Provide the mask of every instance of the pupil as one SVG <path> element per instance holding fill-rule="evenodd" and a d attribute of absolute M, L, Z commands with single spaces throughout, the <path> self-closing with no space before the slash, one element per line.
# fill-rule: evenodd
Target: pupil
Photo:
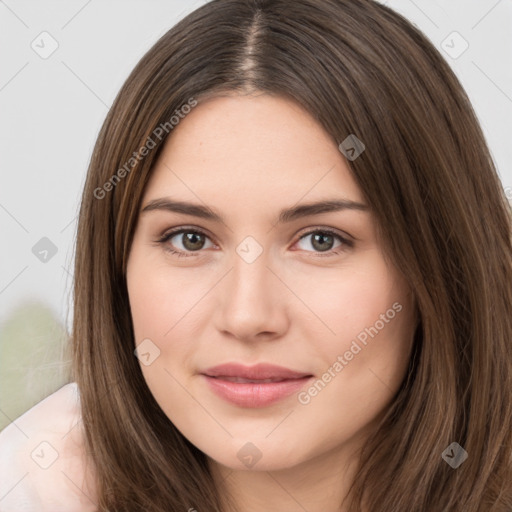
<path fill-rule="evenodd" d="M 327 240 L 327 246 L 333 245 L 332 244 L 333 237 L 334 236 L 326 234 L 320 233 L 319 234 L 315 234 L 313 238 L 313 246 L 321 251 L 329 250 L 332 247 L 325 247 L 321 241 L 318 248 L 317 243 L 320 240 L 325 242 L 326 238 Z"/>
<path fill-rule="evenodd" d="M 202 241 L 200 240 L 202 235 L 195 233 L 187 233 L 185 237 L 184 245 L 188 250 L 192 250 L 199 249 L 202 247 Z"/>

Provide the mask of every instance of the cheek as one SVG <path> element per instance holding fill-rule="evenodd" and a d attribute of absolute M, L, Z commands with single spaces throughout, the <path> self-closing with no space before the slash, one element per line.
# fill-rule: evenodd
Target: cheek
<path fill-rule="evenodd" d="M 294 316 L 293 320 L 300 324 L 301 329 L 314 330 L 326 344 L 322 344 L 330 349 L 342 349 L 345 342 L 354 339 L 361 333 L 360 339 L 364 342 L 364 337 L 369 335 L 366 330 L 376 325 L 379 331 L 391 332 L 396 330 L 398 317 L 404 317 L 402 311 L 409 301 L 404 283 L 398 278 L 396 273 L 386 265 L 379 251 L 368 251 L 353 262 L 337 269 L 321 269 L 313 274 L 300 273 L 294 274 L 291 270 L 286 279 L 293 283 L 293 292 L 303 301 L 307 308 L 302 307 L 303 314 Z"/>
<path fill-rule="evenodd" d="M 184 398 L 182 384 L 196 371 L 195 363 L 204 324 L 211 315 L 207 309 L 209 302 L 205 300 L 219 278 L 206 270 L 203 275 L 197 269 L 172 267 L 168 263 L 152 261 L 141 252 L 132 254 L 129 263 L 127 275 L 127 283 L 136 347 L 141 354 L 150 354 L 149 365 L 143 358 L 139 358 L 142 373 L 152 393 L 163 409 L 169 412 L 165 405 L 169 405 L 169 399 L 173 396 L 172 417 L 179 414 L 192 404 Z"/>
<path fill-rule="evenodd" d="M 179 330 L 182 322 L 187 323 L 189 314 L 197 314 L 197 309 L 201 309 L 201 299 L 211 288 L 210 278 L 202 279 L 191 268 L 173 269 L 167 265 L 159 263 L 153 264 L 144 263 L 138 264 L 137 258 L 134 258 L 129 268 L 127 282 L 129 298 L 136 340 L 147 337 L 163 340 L 170 339 L 175 328 Z"/>
<path fill-rule="evenodd" d="M 172 269 L 167 265 L 156 262 L 151 262 L 151 258 L 144 257 L 143 251 L 134 251 L 130 257 L 127 274 L 127 285 L 135 339 L 135 344 L 142 355 L 149 354 L 148 358 L 139 357 L 141 370 L 145 380 L 155 399 L 170 418 L 186 416 L 191 404 L 181 386 L 182 378 L 180 372 L 187 372 L 195 347 L 189 340 L 196 338 L 192 319 L 201 307 L 199 300 L 208 289 L 204 283 L 190 274 L 188 269 Z M 172 396 L 172 416 L 169 405 Z"/>
<path fill-rule="evenodd" d="M 345 439 L 355 435 L 358 431 L 371 423 L 389 404 L 404 378 L 409 360 L 414 331 L 414 310 L 412 298 L 405 284 L 379 263 L 370 270 L 364 272 L 354 271 L 350 278 L 346 276 L 330 289 L 330 302 L 326 296 L 324 309 L 318 310 L 327 324 L 335 331 L 335 335 L 324 334 L 310 350 L 310 359 L 318 362 L 314 381 L 297 396 L 307 422 L 314 424 L 319 438 L 323 439 L 324 448 L 328 450 L 331 439 Z M 335 424 L 337 433 L 332 433 Z M 314 418 L 322 418 L 318 422 Z"/>
<path fill-rule="evenodd" d="M 380 253 L 373 252 L 367 254 L 350 268 L 344 268 L 337 278 L 319 274 L 314 286 L 305 278 L 301 285 L 316 318 L 301 324 L 300 329 L 309 333 L 308 339 L 315 339 L 314 346 L 308 347 L 310 360 L 317 361 L 321 381 L 316 388 L 320 391 L 329 386 L 330 391 L 322 393 L 325 397 L 317 401 L 327 403 L 344 390 L 350 389 L 355 400 L 353 407 L 358 410 L 358 402 L 366 404 L 386 399 L 389 395 L 402 381 L 409 359 L 414 331 L 414 304 L 408 287 L 395 270 L 386 265 Z M 316 391 L 312 389 L 311 394 L 316 396 Z"/>

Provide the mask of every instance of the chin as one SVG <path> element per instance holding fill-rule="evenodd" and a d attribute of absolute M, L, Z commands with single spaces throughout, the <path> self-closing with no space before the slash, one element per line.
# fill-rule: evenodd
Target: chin
<path fill-rule="evenodd" d="M 290 450 L 290 446 L 288 442 L 286 447 L 281 442 L 277 447 L 262 438 L 261 443 L 257 440 L 253 442 L 245 440 L 234 440 L 230 449 L 226 449 L 227 447 L 220 451 L 215 450 L 214 452 L 202 450 L 213 462 L 232 470 L 241 471 L 277 471 L 287 469 L 295 466 L 299 464 L 303 461 L 303 457 L 296 451 Z"/>

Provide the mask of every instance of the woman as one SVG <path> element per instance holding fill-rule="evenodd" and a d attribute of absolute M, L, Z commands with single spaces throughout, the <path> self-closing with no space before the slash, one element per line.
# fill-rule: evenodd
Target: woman
<path fill-rule="evenodd" d="M 3 492 L 52 510 L 215 511 L 425 511 L 504 512 L 512 509 L 511 212 L 470 102 L 452 71 L 425 37 L 400 15 L 374 1 L 308 0 L 215 0 L 194 11 L 163 36 L 140 61 L 118 95 L 102 128 L 91 160 L 81 206 L 76 251 L 73 337 L 74 383 L 63 388 L 18 420 L 30 439 L 16 442 L 13 426 L 2 434 L 4 461 L 9 459 L 7 444 L 22 454 L 28 481 L 42 496 L 29 498 L 21 482 Z M 37 458 L 47 466 L 43 477 L 32 468 Z"/>

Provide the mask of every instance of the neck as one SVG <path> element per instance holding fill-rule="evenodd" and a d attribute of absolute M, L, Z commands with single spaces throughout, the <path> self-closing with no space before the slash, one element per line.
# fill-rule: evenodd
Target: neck
<path fill-rule="evenodd" d="M 281 512 L 285 510 L 291 512 L 348 512 L 348 499 L 344 502 L 354 478 L 362 442 L 352 442 L 333 448 L 326 445 L 324 453 L 292 467 L 283 467 L 280 463 L 261 465 L 259 470 L 242 470 L 228 468 L 210 459 L 210 466 L 214 480 L 220 491 L 226 512 Z M 230 508 L 224 496 L 230 496 L 234 509 Z"/>

